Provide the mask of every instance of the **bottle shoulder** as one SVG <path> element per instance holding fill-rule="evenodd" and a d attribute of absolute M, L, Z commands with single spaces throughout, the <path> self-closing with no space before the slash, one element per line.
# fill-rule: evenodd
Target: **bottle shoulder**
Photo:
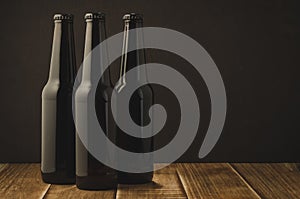
<path fill-rule="evenodd" d="M 55 80 L 57 81 L 48 81 L 45 85 L 42 91 L 42 99 L 56 99 L 57 93 L 59 89 L 60 85 L 60 84 L 59 80 Z"/>
<path fill-rule="evenodd" d="M 108 85 L 98 84 L 97 88 L 95 85 L 88 81 L 83 81 L 85 82 L 81 82 L 77 89 L 76 88 L 75 97 L 76 101 L 86 101 L 89 97 L 93 97 L 92 94 L 93 92 L 95 95 L 96 99 L 103 98 L 101 99 L 108 100 L 111 95 L 111 94 L 113 91 L 113 87 L 112 85 Z"/>
<path fill-rule="evenodd" d="M 144 98 L 151 99 L 153 98 L 153 90 L 151 86 L 149 85 L 145 85 L 141 87 L 140 87 L 135 91 L 136 97 L 137 97 L 141 99 L 146 99 Z"/>
<path fill-rule="evenodd" d="M 111 96 L 114 89 L 112 85 L 107 85 L 99 84 L 96 91 L 96 99 L 107 101 L 109 101 Z"/>
<path fill-rule="evenodd" d="M 48 81 L 44 87 L 42 91 L 42 97 L 43 99 L 47 99 L 51 100 L 52 99 L 56 99 L 58 95 L 71 95 L 73 92 L 73 84 L 68 84 L 62 83 L 58 81 Z"/>
<path fill-rule="evenodd" d="M 132 97 L 147 98 L 153 98 L 153 89 L 151 85 L 150 84 L 146 84 L 142 86 L 141 86 L 134 91 L 134 96 Z M 126 86 L 126 82 L 119 81 L 116 85 L 115 88 L 117 91 L 118 92 L 122 92 Z"/>

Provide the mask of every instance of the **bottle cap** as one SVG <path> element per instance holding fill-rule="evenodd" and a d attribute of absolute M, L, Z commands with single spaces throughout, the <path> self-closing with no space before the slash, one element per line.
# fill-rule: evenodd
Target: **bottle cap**
<path fill-rule="evenodd" d="M 94 20 L 92 19 L 104 20 L 105 18 L 105 14 L 100 12 L 96 12 L 98 13 L 86 13 L 84 19 L 87 20 Z"/>
<path fill-rule="evenodd" d="M 73 19 L 73 15 L 71 14 L 55 14 L 53 18 L 53 20 L 67 20 L 72 21 Z"/>
<path fill-rule="evenodd" d="M 127 20 L 138 21 L 142 21 L 143 20 L 143 16 L 141 14 L 133 13 L 127 13 L 129 14 L 125 14 L 123 17 L 123 20 Z"/>

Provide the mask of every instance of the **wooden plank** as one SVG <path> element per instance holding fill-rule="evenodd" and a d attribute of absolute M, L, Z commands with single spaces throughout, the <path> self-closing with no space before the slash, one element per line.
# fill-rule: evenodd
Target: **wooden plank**
<path fill-rule="evenodd" d="M 300 194 L 300 178 L 299 165 L 286 163 L 276 164 L 249 164 L 245 163 L 241 164 L 211 163 L 199 163 L 187 164 L 173 164 L 154 172 L 154 183 L 139 185 L 119 185 L 117 193 L 115 190 L 101 191 L 85 191 L 77 189 L 75 185 L 50 185 L 42 182 L 40 174 L 40 164 L 0 164 L 0 194 L 1 198 L 41 198 L 44 196 L 46 198 L 118 198 L 188 198 L 216 198 L 259 198 L 258 194 L 264 198 L 299 198 Z"/>
<path fill-rule="evenodd" d="M 283 163 L 285 167 L 286 167 L 291 171 L 300 171 L 300 163 Z"/>
<path fill-rule="evenodd" d="M 243 199 L 248 198 L 260 198 L 256 192 L 231 168 L 231 166 L 225 163 L 194 163 L 192 164 L 186 163 L 184 164 L 177 164 L 177 169 L 179 176 L 184 188 L 187 195 L 189 199 L 210 198 L 214 199 L 217 198 Z"/>
<path fill-rule="evenodd" d="M 42 182 L 40 171 L 40 164 L 10 164 L 7 166 L 5 166 L 0 174 L 0 194 L 1 198 L 42 198 L 48 189 L 50 185 Z"/>
<path fill-rule="evenodd" d="M 93 191 L 81 190 L 76 187 L 76 185 L 51 185 L 50 189 L 48 191 L 45 196 L 46 199 L 60 199 L 77 198 L 92 199 L 97 198 L 114 199 L 116 191 L 114 190 L 109 190 Z"/>
<path fill-rule="evenodd" d="M 154 167 L 155 169 L 154 174 L 175 174 L 177 173 L 176 169 L 177 170 L 176 164 L 172 163 L 174 164 L 163 164 L 159 163 L 161 164 L 155 164 Z"/>
<path fill-rule="evenodd" d="M 0 172 L 4 170 L 8 165 L 9 164 L 0 164 Z"/>
<path fill-rule="evenodd" d="M 146 199 L 157 198 L 187 198 L 179 179 L 177 174 L 175 165 L 171 165 L 160 170 L 154 172 L 153 181 L 152 183 L 143 184 L 139 185 L 118 185 L 118 188 L 116 196 L 117 199 L 129 199 L 142 198 Z"/>
<path fill-rule="evenodd" d="M 242 164 L 232 164 L 233 166 L 248 183 L 264 198 L 300 198 L 300 173 L 296 165 L 291 164 L 287 166 L 286 163 L 278 163 L 266 164 L 258 163 L 254 164 L 244 163 Z"/>

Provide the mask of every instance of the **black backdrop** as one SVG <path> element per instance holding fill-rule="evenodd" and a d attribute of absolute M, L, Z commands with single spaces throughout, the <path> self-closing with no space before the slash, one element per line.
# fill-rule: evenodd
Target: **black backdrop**
<path fill-rule="evenodd" d="M 295 0 L 256 0 L 242 1 L 238 0 L 218 1 L 199 0 L 187 1 L 174 0 L 170 1 L 136 0 L 53 0 L 49 1 L 17 0 L 1 1 L 0 16 L 1 24 L 0 39 L 1 71 L 0 86 L 1 92 L 1 105 L 0 162 L 36 162 L 40 160 L 40 123 L 41 91 L 47 79 L 48 74 L 53 28 L 52 17 L 54 13 L 64 12 L 75 14 L 75 20 L 74 27 L 75 31 L 77 64 L 80 65 L 83 53 L 84 25 L 83 17 L 85 12 L 92 11 L 101 11 L 107 14 L 107 27 L 108 37 L 122 30 L 122 15 L 127 12 L 138 12 L 144 15 L 144 26 L 156 26 L 174 29 L 188 35 L 200 43 L 211 55 L 218 67 L 224 79 L 228 100 L 228 109 L 226 123 L 219 141 L 212 152 L 204 160 L 199 160 L 197 155 L 208 125 L 210 110 L 207 90 L 202 79 L 188 63 L 176 56 L 165 52 L 154 50 L 148 51 L 147 57 L 150 61 L 163 63 L 171 66 L 183 73 L 190 81 L 198 95 L 201 109 L 201 125 L 197 136 L 194 142 L 187 152 L 181 157 L 180 161 L 245 161 L 249 162 L 272 161 L 299 161 L 300 141 L 299 115 L 300 109 L 299 81 L 300 65 L 299 55 L 300 49 L 300 30 L 299 3 Z M 161 146 L 170 140 L 175 131 L 179 116 L 178 104 L 171 94 L 165 89 L 157 86 L 156 91 L 157 100 L 166 105 L 172 125 L 163 132 L 164 136 L 156 139 L 156 145 Z M 117 64 L 112 70 L 117 73 Z"/>

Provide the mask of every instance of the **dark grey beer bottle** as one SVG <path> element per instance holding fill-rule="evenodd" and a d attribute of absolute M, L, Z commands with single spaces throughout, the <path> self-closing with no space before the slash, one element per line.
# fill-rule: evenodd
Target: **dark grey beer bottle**
<path fill-rule="evenodd" d="M 75 130 L 72 112 L 72 92 L 76 71 L 73 30 L 73 16 L 68 14 L 56 14 L 54 17 L 54 34 L 53 39 L 51 60 L 48 80 L 42 92 L 42 137 L 41 170 L 43 181 L 48 183 L 59 184 L 70 184 L 75 183 Z"/>
<path fill-rule="evenodd" d="M 105 73 L 103 69 L 105 62 L 109 61 L 106 47 L 98 48 L 91 55 L 91 62 L 83 64 L 82 81 L 76 92 L 75 103 L 86 103 L 85 100 L 88 96 L 92 87 L 96 86 L 95 109 L 98 120 L 107 137 L 111 140 L 115 140 L 116 131 L 112 115 L 110 109 L 110 99 L 113 88 L 111 81 L 109 68 Z M 76 184 L 79 189 L 96 190 L 116 188 L 117 184 L 117 172 L 113 169 L 103 164 L 92 155 L 83 144 L 78 135 L 76 133 Z M 85 16 L 86 27 L 85 40 L 84 57 L 87 57 L 92 50 L 97 47 L 100 43 L 106 39 L 105 16 L 103 13 L 87 13 Z M 88 117 L 93 113 L 82 114 L 80 110 L 76 110 L 76 121 L 82 118 L 88 122 Z M 100 70 L 104 73 L 100 79 L 99 83 L 93 81 L 93 74 L 96 70 Z M 86 129 L 86 135 L 90 132 Z M 106 155 L 110 158 L 115 158 L 112 156 Z M 89 85 L 91 86 L 84 86 Z"/>
<path fill-rule="evenodd" d="M 128 52 L 128 46 L 137 47 L 143 47 L 143 36 L 142 31 L 134 28 L 141 28 L 143 25 L 143 19 L 141 15 L 133 13 L 123 15 L 124 25 L 123 50 L 121 59 L 120 74 L 120 78 L 116 89 L 126 86 L 126 81 L 130 81 L 126 77 L 126 72 L 138 65 L 145 64 L 145 49 Z M 149 109 L 153 104 L 153 90 L 150 84 L 146 84 L 136 90 L 131 97 L 129 107 L 129 111 L 133 121 L 140 126 L 144 126 L 150 123 L 150 119 L 148 113 Z M 118 127 L 117 130 L 117 145 L 125 150 L 137 153 L 145 153 L 153 151 L 153 137 L 147 138 L 139 138 L 128 135 Z M 153 172 L 141 173 L 131 173 L 119 171 L 118 174 L 118 182 L 122 184 L 134 184 L 152 182 Z M 149 168 L 153 168 L 153 158 L 150 160 L 146 160 L 142 158 L 131 162 L 123 163 L 120 164 L 129 164 L 132 169 L 138 171 L 140 167 L 145 165 Z M 147 75 L 145 70 L 139 69 L 135 76 L 135 81 L 146 80 L 147 82 Z M 130 29 L 134 32 L 129 33 Z M 142 130 L 138 133 L 142 134 Z"/>

